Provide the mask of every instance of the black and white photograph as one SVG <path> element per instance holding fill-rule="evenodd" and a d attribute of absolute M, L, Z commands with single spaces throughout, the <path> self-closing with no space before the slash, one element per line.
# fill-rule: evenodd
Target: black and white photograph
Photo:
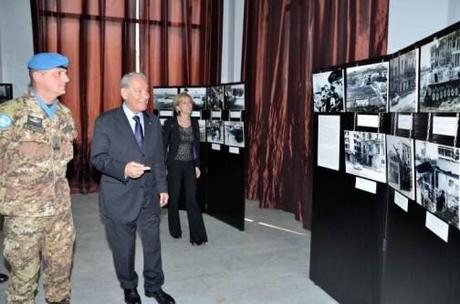
<path fill-rule="evenodd" d="M 415 198 L 415 188 L 414 184 L 415 178 L 413 162 L 414 158 L 414 143 L 412 139 L 397 136 L 387 135 L 386 138 L 387 155 L 388 167 L 388 184 L 393 188 L 413 201 Z"/>
<path fill-rule="evenodd" d="M 341 69 L 337 70 L 313 74 L 313 88 L 314 110 L 316 112 L 344 112 L 344 71 Z"/>
<path fill-rule="evenodd" d="M 459 197 L 460 190 L 459 175 L 460 171 L 459 156 L 459 148 L 453 147 L 417 140 L 415 144 L 415 161 L 416 183 L 417 195 L 416 202 L 448 223 L 458 227 Z"/>
<path fill-rule="evenodd" d="M 225 106 L 227 110 L 232 111 L 244 110 L 245 108 L 245 88 L 244 84 L 235 84 L 233 85 L 229 85 L 225 86 Z"/>
<path fill-rule="evenodd" d="M 193 101 L 193 110 L 196 111 L 203 110 L 205 109 L 206 101 L 206 88 L 204 87 L 190 87 L 188 88 L 182 88 L 181 87 L 180 92 L 186 92 L 192 97 Z"/>
<path fill-rule="evenodd" d="M 400 55 L 390 60 L 389 65 L 389 99 L 390 112 L 416 112 L 417 106 L 417 99 L 418 90 L 417 86 L 418 62 L 418 48 Z"/>
<path fill-rule="evenodd" d="M 0 83 L 0 103 L 2 103 L 9 100 L 13 98 L 12 88 L 12 84 Z"/>
<path fill-rule="evenodd" d="M 347 173 L 355 175 L 380 182 L 386 182 L 386 162 L 385 135 L 380 133 L 349 131 L 345 130 L 344 133 L 345 155 L 345 168 Z"/>
<path fill-rule="evenodd" d="M 199 119 L 198 121 L 200 133 L 200 142 L 206 142 L 206 120 Z"/>
<path fill-rule="evenodd" d="M 346 69 L 346 76 L 347 80 L 346 85 L 346 111 L 351 112 L 361 112 L 370 113 L 385 112 L 387 108 L 388 72 L 388 62 L 381 62 L 379 63 L 371 64 L 349 68 Z"/>
<path fill-rule="evenodd" d="M 174 100 L 178 93 L 178 88 L 154 88 L 153 91 L 154 101 L 154 105 L 155 109 L 160 110 L 173 110 L 174 105 L 173 107 Z"/>
<path fill-rule="evenodd" d="M 243 148 L 245 147 L 244 128 L 244 122 L 242 121 L 224 121 L 224 131 L 225 137 L 224 144 L 230 146 L 234 146 Z"/>
<path fill-rule="evenodd" d="M 460 112 L 460 29 L 432 41 L 421 47 L 420 64 L 420 102 L 419 107 L 421 112 Z"/>
<path fill-rule="evenodd" d="M 220 144 L 224 144 L 224 125 L 222 120 L 209 120 L 207 121 L 206 132 L 206 141 L 212 143 Z"/>
<path fill-rule="evenodd" d="M 207 97 L 207 109 L 211 111 L 222 111 L 224 108 L 224 87 L 222 86 L 211 86 L 213 87 L 209 87 L 206 89 Z"/>

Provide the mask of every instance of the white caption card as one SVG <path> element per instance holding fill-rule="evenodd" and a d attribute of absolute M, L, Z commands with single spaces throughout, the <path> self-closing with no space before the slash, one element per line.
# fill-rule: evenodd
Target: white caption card
<path fill-rule="evenodd" d="M 238 154 L 239 154 L 239 148 L 237 147 L 229 147 L 229 153 Z"/>
<path fill-rule="evenodd" d="M 394 203 L 406 212 L 408 212 L 408 198 L 407 198 L 398 192 L 399 191 L 394 191 Z"/>
<path fill-rule="evenodd" d="M 377 183 L 374 181 L 372 181 L 365 179 L 357 177 L 356 176 L 355 187 L 357 189 L 358 189 L 369 192 L 373 194 L 377 193 L 376 192 Z"/>
<path fill-rule="evenodd" d="M 403 114 L 399 114 L 398 117 L 398 129 L 411 130 L 412 128 L 413 123 L 412 122 L 412 115 Z"/>
<path fill-rule="evenodd" d="M 369 127 L 378 128 L 379 126 L 379 116 L 377 115 L 370 115 L 358 114 L 357 125 L 360 126 L 365 127 Z"/>
<path fill-rule="evenodd" d="M 201 116 L 201 112 L 199 111 L 193 111 L 191 115 L 191 117 L 195 117 L 200 118 Z"/>
<path fill-rule="evenodd" d="M 159 115 L 161 116 L 172 117 L 173 115 L 173 111 L 171 110 L 161 110 L 160 112 L 159 110 Z"/>
<path fill-rule="evenodd" d="M 458 121 L 457 117 L 448 117 L 434 116 L 433 119 L 433 134 L 452 136 L 456 136 L 457 134 L 457 121 Z"/>
<path fill-rule="evenodd" d="M 214 143 L 211 145 L 211 149 L 214 150 L 220 151 L 221 149 L 221 145 L 219 144 Z"/>
<path fill-rule="evenodd" d="M 230 111 L 230 118 L 239 119 L 241 119 L 241 111 Z"/>
<path fill-rule="evenodd" d="M 318 156 L 317 165 L 323 167 L 339 171 L 340 147 L 340 116 L 336 115 L 318 115 L 318 139 L 317 154 Z"/>
<path fill-rule="evenodd" d="M 221 118 L 222 114 L 222 112 L 220 111 L 212 111 L 211 113 L 211 117 L 214 118 Z"/>
<path fill-rule="evenodd" d="M 426 221 L 425 223 L 426 227 L 439 237 L 446 242 L 448 242 L 449 224 L 448 224 L 437 217 L 431 213 L 427 211 L 426 214 Z"/>

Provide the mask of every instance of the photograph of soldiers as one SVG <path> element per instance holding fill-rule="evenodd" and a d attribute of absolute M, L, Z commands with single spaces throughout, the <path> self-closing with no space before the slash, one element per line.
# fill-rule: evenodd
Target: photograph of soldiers
<path fill-rule="evenodd" d="M 206 131 L 207 137 L 207 142 L 219 144 L 224 144 L 224 126 L 222 121 L 220 120 L 208 120 L 207 123 Z"/>
<path fill-rule="evenodd" d="M 459 224 L 458 216 L 459 208 L 460 184 L 459 180 L 460 166 L 459 161 L 460 149 L 458 148 L 432 143 L 424 141 L 416 140 L 415 147 L 415 160 L 416 186 L 417 190 L 416 201 L 425 208 L 439 217 L 448 223 L 453 225 L 458 228 Z"/>
<path fill-rule="evenodd" d="M 388 168 L 388 184 L 402 194 L 413 200 L 415 199 L 414 176 L 414 168 L 413 164 L 414 154 L 414 144 L 412 139 L 389 135 L 386 136 Z"/>
<path fill-rule="evenodd" d="M 207 100 L 207 109 L 211 111 L 222 111 L 224 108 L 224 87 L 222 86 L 216 86 L 212 87 L 208 87 L 206 90 Z"/>
<path fill-rule="evenodd" d="M 313 74 L 313 88 L 314 110 L 316 112 L 344 112 L 344 105 L 343 101 L 344 93 L 344 74 L 343 70 L 336 70 L 332 71 Z"/>
<path fill-rule="evenodd" d="M 420 64 L 420 112 L 460 112 L 460 29 L 451 33 L 433 41 L 421 47 Z"/>
<path fill-rule="evenodd" d="M 12 84 L 0 84 L 0 104 L 4 102 L 13 98 L 12 89 Z"/>
<path fill-rule="evenodd" d="M 387 111 L 387 98 L 388 76 L 388 62 L 378 62 L 380 63 L 371 64 L 349 68 L 346 69 L 346 75 L 347 79 L 346 88 L 346 112 L 366 112 L 370 113 L 383 112 Z"/>
<path fill-rule="evenodd" d="M 244 84 L 235 84 L 233 85 L 229 85 L 225 86 L 225 106 L 227 110 L 232 111 L 240 111 L 245 109 L 245 88 Z"/>
<path fill-rule="evenodd" d="M 390 60 L 389 65 L 390 74 L 389 91 L 390 112 L 415 112 L 417 104 L 417 95 L 418 91 L 417 87 L 418 53 L 418 48 L 409 52 L 400 55 Z"/>
<path fill-rule="evenodd" d="M 243 147 L 245 146 L 244 137 L 244 122 L 240 121 L 225 121 L 224 123 L 225 145 L 232 146 Z"/>
<path fill-rule="evenodd" d="M 190 87 L 186 88 L 180 88 L 180 92 L 186 92 L 192 97 L 193 101 L 193 110 L 196 111 L 204 110 L 206 106 L 206 88 L 204 87 Z"/>
<path fill-rule="evenodd" d="M 40 275 L 43 280 L 44 293 L 48 303 L 70 304 L 71 289 L 70 278 L 75 238 L 75 229 L 72 214 L 69 184 L 66 176 L 67 164 L 73 157 L 73 142 L 77 135 L 72 114 L 68 108 L 61 103 L 58 98 L 66 93 L 66 86 L 69 81 L 67 70 L 69 63 L 68 58 L 58 53 L 38 53 L 31 58 L 27 64 L 32 89 L 25 95 L 4 103 L 0 105 L 0 167 L 2 171 L 0 179 L 0 212 L 4 217 L 4 255 L 10 267 L 11 278 L 6 294 L 6 302 L 10 304 L 34 303 Z"/>
<path fill-rule="evenodd" d="M 345 168 L 347 173 L 359 176 L 381 182 L 386 182 L 386 163 L 385 134 L 367 132 L 349 131 L 345 130 L 344 133 L 345 155 Z"/>
<path fill-rule="evenodd" d="M 175 97 L 178 93 L 178 88 L 155 88 L 153 89 L 154 109 L 161 110 L 173 110 L 173 102 Z"/>

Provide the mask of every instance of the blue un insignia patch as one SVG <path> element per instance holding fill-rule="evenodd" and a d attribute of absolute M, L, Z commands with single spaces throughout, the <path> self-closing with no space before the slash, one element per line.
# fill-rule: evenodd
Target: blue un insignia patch
<path fill-rule="evenodd" d="M 10 127 L 12 124 L 12 120 L 8 115 L 1 113 L 0 114 L 0 130 L 6 129 Z"/>

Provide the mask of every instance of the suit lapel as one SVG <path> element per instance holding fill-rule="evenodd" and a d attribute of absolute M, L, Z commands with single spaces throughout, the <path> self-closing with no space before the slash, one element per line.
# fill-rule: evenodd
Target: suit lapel
<path fill-rule="evenodd" d="M 151 138 L 153 130 L 153 122 L 151 117 L 148 113 L 144 112 L 143 114 L 144 120 L 144 147 L 147 145 L 151 144 Z"/>

